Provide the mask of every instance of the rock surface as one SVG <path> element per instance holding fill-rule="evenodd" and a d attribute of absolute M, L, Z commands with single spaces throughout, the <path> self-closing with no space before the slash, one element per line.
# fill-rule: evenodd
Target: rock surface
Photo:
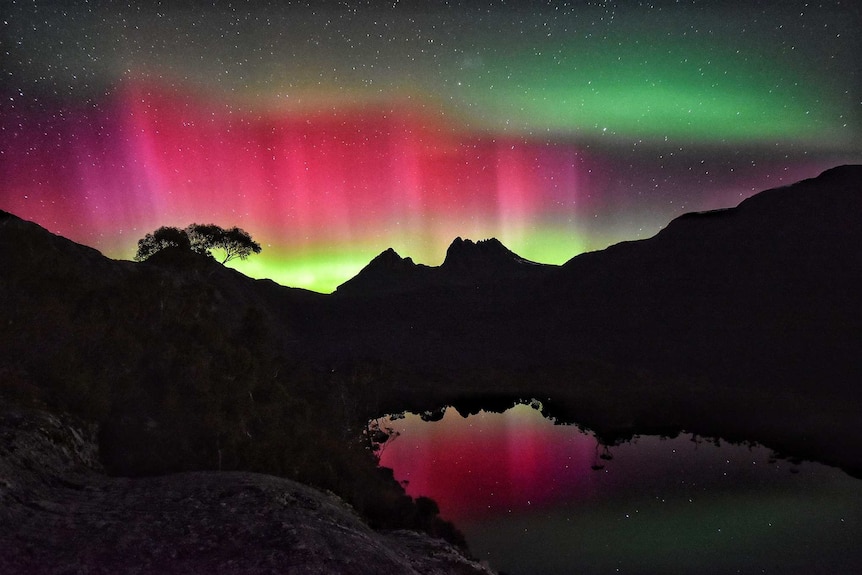
<path fill-rule="evenodd" d="M 492 571 L 466 558 L 450 544 L 417 533 L 402 531 L 384 533 L 372 531 L 340 498 L 287 479 L 246 472 L 196 472 L 137 479 L 108 477 L 101 472 L 95 440 L 95 428 L 74 420 L 39 411 L 6 408 L 0 411 L 0 573 L 195 573 L 370 574 L 480 574 Z"/>

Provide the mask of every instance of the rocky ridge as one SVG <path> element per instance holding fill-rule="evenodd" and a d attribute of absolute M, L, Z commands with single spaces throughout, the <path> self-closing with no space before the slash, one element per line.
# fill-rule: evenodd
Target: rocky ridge
<path fill-rule="evenodd" d="M 438 266 L 429 266 L 415 263 L 410 257 L 402 257 L 393 248 L 389 248 L 377 256 L 355 276 L 338 287 L 335 293 L 339 295 L 376 297 L 415 292 L 431 292 L 443 290 L 449 292 L 480 287 L 488 288 L 503 284 L 509 285 L 513 282 L 534 282 L 542 279 L 557 266 L 534 262 L 521 257 L 507 248 L 496 238 L 475 241 L 456 237 L 448 248 L 443 263 Z"/>
<path fill-rule="evenodd" d="M 40 410 L 4 408 L 0 414 L 0 573 L 121 573 L 324 574 L 489 574 L 491 570 L 467 558 L 446 542 L 410 531 L 377 532 L 369 528 L 342 499 L 288 479 L 250 472 L 191 472 L 144 478 L 111 478 L 104 474 L 99 463 L 95 427 L 69 416 L 59 416 Z"/>

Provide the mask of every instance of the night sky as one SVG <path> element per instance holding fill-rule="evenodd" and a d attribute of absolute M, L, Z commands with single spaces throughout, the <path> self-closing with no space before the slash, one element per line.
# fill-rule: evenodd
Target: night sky
<path fill-rule="evenodd" d="M 496 237 L 521 256 L 551 264 L 623 240 L 649 237 L 682 212 L 733 206 L 754 192 L 814 176 L 833 165 L 862 161 L 862 81 L 858 57 L 862 50 L 862 13 L 857 2 L 729 1 L 585 2 L 131 2 L 2 1 L 2 84 L 0 88 L 0 207 L 115 258 L 132 258 L 137 239 L 161 225 L 184 226 L 193 222 L 243 227 L 262 243 L 264 252 L 236 266 L 247 274 L 328 293 L 389 246 L 421 263 L 440 264 L 451 239 Z"/>

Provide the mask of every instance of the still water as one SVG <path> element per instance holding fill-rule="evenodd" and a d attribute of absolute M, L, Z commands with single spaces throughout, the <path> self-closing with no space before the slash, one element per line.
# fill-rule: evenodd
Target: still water
<path fill-rule="evenodd" d="M 590 435 L 573 426 L 557 425 L 529 405 L 518 405 L 501 414 L 483 412 L 464 418 L 450 407 L 440 421 L 428 422 L 413 414 L 380 422 L 397 433 L 381 450 L 380 464 L 393 469 L 396 479 L 406 482 L 409 495 L 435 498 L 445 519 L 451 519 L 465 535 L 473 554 L 497 569 L 514 575 L 580 573 L 862 573 L 862 482 L 834 468 L 808 462 L 797 464 L 774 458 L 768 449 L 758 446 L 727 445 L 686 435 L 671 439 L 644 436 L 606 450 Z"/>

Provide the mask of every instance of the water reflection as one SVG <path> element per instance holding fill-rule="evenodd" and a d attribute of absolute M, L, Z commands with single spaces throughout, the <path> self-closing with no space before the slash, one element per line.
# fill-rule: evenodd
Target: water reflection
<path fill-rule="evenodd" d="M 836 469 L 809 463 L 798 465 L 772 458 L 769 450 L 755 446 L 721 445 L 684 435 L 671 440 L 645 436 L 606 450 L 592 436 L 573 426 L 555 425 L 533 408 L 522 404 L 501 414 L 481 412 L 465 419 L 449 408 L 439 421 L 424 421 L 416 414 L 385 422 L 396 435 L 381 448 L 381 465 L 393 468 L 397 479 L 406 481 L 409 494 L 433 497 L 439 504 L 442 516 L 453 521 L 464 532 L 474 553 L 496 568 L 515 574 L 592 573 L 663 573 L 792 572 L 862 572 L 862 552 L 858 549 L 862 534 L 862 483 Z"/>

